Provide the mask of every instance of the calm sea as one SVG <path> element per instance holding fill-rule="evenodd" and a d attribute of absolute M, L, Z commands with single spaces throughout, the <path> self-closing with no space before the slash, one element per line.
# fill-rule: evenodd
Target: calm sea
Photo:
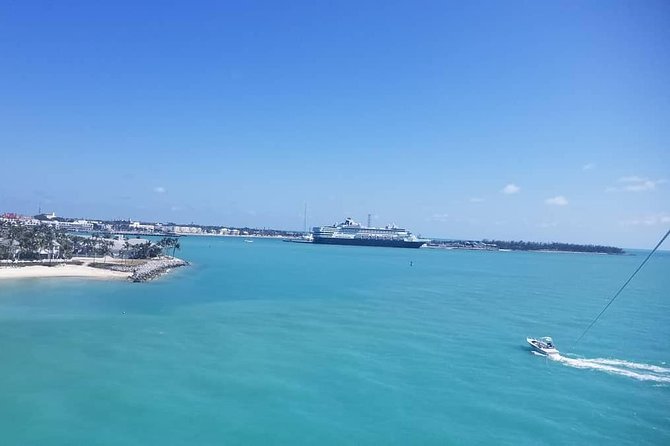
<path fill-rule="evenodd" d="M 657 254 L 580 344 L 574 345 L 579 334 L 643 258 L 640 251 L 627 256 L 537 253 L 418 250 L 303 245 L 278 241 L 188 237 L 180 254 L 194 265 L 147 284 L 58 279 L 0 282 L 0 445 L 96 445 L 437 444 L 537 445 L 542 444 L 670 444 L 670 254 Z M 531 354 L 524 344 L 526 336 L 552 335 L 562 355 L 555 360 Z"/>

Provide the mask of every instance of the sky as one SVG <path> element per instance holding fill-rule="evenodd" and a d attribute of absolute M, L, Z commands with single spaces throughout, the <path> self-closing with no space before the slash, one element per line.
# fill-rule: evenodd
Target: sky
<path fill-rule="evenodd" d="M 670 1 L 368 1 L 243 2 L 23 1 L 0 5 L 0 210 L 33 215 L 41 211 L 76 217 L 302 229 L 305 202 L 310 226 L 336 223 L 349 216 L 364 223 L 371 213 L 373 225 L 397 224 L 425 237 L 551 241 L 606 244 L 641 248 L 653 246 L 670 224 Z"/>

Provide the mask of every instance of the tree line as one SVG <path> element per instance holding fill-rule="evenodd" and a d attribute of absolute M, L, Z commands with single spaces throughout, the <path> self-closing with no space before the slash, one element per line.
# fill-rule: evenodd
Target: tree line
<path fill-rule="evenodd" d="M 538 242 L 514 241 L 488 240 L 485 238 L 482 242 L 489 245 L 493 245 L 500 249 L 520 250 L 529 251 L 539 251 L 537 250 L 548 251 L 576 252 L 595 253 L 618 254 L 623 254 L 624 250 L 617 247 L 588 244 L 587 245 L 555 242 L 546 243 Z"/>
<path fill-rule="evenodd" d="M 89 237 L 76 236 L 69 234 L 64 230 L 55 228 L 50 225 L 39 225 L 29 226 L 6 221 L 1 221 L 0 226 L 0 260 L 41 260 L 70 259 L 75 256 L 94 257 L 102 257 L 112 254 L 112 248 L 114 244 L 111 234 L 103 233 L 94 233 Z M 177 238 L 171 237 L 166 237 L 155 243 L 148 242 L 136 244 L 132 244 L 125 240 L 123 247 L 118 253 L 121 257 L 132 259 L 143 259 L 156 257 L 162 254 L 167 255 L 171 252 L 173 257 L 176 250 L 180 249 L 180 244 Z"/>

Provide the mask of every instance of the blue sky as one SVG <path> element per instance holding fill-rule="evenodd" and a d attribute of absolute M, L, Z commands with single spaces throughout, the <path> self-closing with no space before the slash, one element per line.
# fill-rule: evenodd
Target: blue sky
<path fill-rule="evenodd" d="M 663 1 L 532 1 L 416 2 L 218 2 L 5 2 L 0 11 L 0 151 L 1 155 L 0 210 L 34 214 L 38 208 L 70 216 L 116 218 L 301 229 L 304 202 L 308 203 L 310 224 L 329 224 L 349 216 L 362 220 L 371 212 L 377 225 L 395 222 L 427 237 L 490 238 L 605 243 L 628 247 L 651 247 L 670 224 L 670 3 Z"/>

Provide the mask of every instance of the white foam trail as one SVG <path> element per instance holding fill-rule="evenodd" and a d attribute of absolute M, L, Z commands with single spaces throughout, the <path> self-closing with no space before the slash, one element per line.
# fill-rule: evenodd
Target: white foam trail
<path fill-rule="evenodd" d="M 643 381 L 650 381 L 660 383 L 670 383 L 670 369 L 647 364 L 641 364 L 622 360 L 597 358 L 595 359 L 590 359 L 570 358 L 557 354 L 546 356 L 550 359 L 575 368 L 596 370 L 628 377 Z"/>
<path fill-rule="evenodd" d="M 636 363 L 623 360 L 614 359 L 596 358 L 588 361 L 605 365 L 622 366 L 627 368 L 650 371 L 655 372 L 661 374 L 665 374 L 670 373 L 670 368 L 663 367 L 647 364 Z"/>

